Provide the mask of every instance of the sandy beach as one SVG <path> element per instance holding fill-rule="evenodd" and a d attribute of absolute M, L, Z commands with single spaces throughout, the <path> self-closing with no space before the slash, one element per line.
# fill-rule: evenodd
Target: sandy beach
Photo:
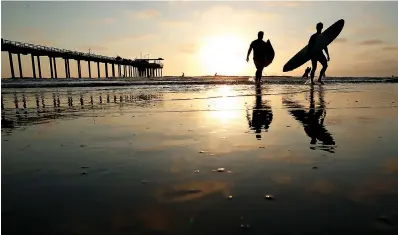
<path fill-rule="evenodd" d="M 2 229 L 5 234 L 330 234 L 396 234 L 398 226 L 398 147 L 396 141 L 398 134 L 398 85 L 390 83 L 360 84 L 336 84 L 313 86 L 282 84 L 263 84 L 260 90 L 251 85 L 192 84 L 188 85 L 150 85 L 115 87 L 64 87 L 50 88 L 2 89 Z"/>

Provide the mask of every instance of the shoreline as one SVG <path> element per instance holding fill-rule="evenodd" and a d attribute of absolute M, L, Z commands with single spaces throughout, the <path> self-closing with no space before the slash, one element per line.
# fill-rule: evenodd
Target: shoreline
<path fill-rule="evenodd" d="M 255 83 L 249 79 L 252 77 L 205 77 L 174 77 L 152 78 L 123 78 L 101 79 L 90 78 L 72 79 L 57 79 L 43 78 L 6 79 L 1 79 L 1 88 L 35 88 L 58 87 L 93 87 L 116 86 L 129 86 L 152 85 L 234 85 L 254 84 Z M 345 77 L 332 77 L 324 79 L 327 84 L 330 83 L 336 84 L 337 83 L 397 83 L 398 79 L 389 77 L 381 78 L 377 78 Z M 262 84 L 303 84 L 309 79 L 298 77 L 266 77 L 262 79 Z"/>

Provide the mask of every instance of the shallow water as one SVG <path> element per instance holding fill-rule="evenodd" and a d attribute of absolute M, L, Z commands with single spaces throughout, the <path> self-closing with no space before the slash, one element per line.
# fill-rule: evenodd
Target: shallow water
<path fill-rule="evenodd" d="M 346 234 L 396 234 L 398 230 L 398 145 L 398 84 L 337 84 L 322 86 L 275 85 L 256 88 L 252 85 L 201 85 L 179 86 L 168 85 L 131 87 L 2 89 L 2 230 L 8 234 Z M 265 195 L 273 195 L 273 200 L 264 199 Z M 217 168 L 225 168 L 225 172 L 216 172 Z"/>
<path fill-rule="evenodd" d="M 164 86 L 179 86 L 211 85 L 254 85 L 254 77 L 250 76 L 208 76 L 182 77 L 168 76 L 166 77 L 161 77 L 145 78 L 141 77 L 127 78 L 103 78 L 99 79 L 95 78 L 88 78 L 50 79 L 46 78 L 42 79 L 25 78 L 21 79 L 2 79 L 1 84 L 3 88 L 31 88 L 70 87 L 102 87 L 129 86 L 149 86 L 153 85 Z M 327 77 L 323 80 L 328 84 L 357 83 L 398 83 L 398 78 L 394 77 Z M 301 85 L 305 82 L 306 78 L 296 77 L 266 76 L 261 79 L 263 84 L 268 84 Z M 309 84 L 309 78 L 307 82 Z"/>

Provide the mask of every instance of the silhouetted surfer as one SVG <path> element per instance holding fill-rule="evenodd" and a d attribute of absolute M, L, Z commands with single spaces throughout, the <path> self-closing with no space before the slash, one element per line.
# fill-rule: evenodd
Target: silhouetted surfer
<path fill-rule="evenodd" d="M 266 104 L 267 103 L 262 101 L 262 93 L 260 84 L 256 84 L 256 98 L 255 105 L 253 108 L 252 117 L 250 120 L 250 116 L 247 110 L 247 118 L 250 130 L 255 130 L 256 136 L 256 137 L 259 141 L 261 138 L 261 131 L 263 127 L 266 133 L 267 132 L 273 119 L 273 114 L 270 106 Z"/>
<path fill-rule="evenodd" d="M 302 77 L 304 78 L 308 78 L 309 72 L 310 74 L 311 68 L 309 67 L 307 67 Z"/>
<path fill-rule="evenodd" d="M 313 80 L 317 66 L 317 62 L 319 61 L 322 65 L 323 66 L 320 72 L 320 74 L 318 80 L 321 84 L 323 84 L 322 79 L 322 77 L 324 77 L 326 69 L 327 69 L 328 65 L 327 61 L 331 60 L 330 59 L 330 58 L 327 47 L 326 47 L 322 49 L 322 50 L 315 54 L 311 56 L 312 67 L 311 76 L 311 84 L 315 84 Z M 317 32 L 311 36 L 308 45 L 308 52 L 311 53 L 314 48 L 316 44 L 317 37 L 321 34 L 323 28 L 323 24 L 321 22 L 316 25 Z M 323 50 L 324 50 L 327 56 L 327 59 L 325 56 L 323 52 Z"/>
<path fill-rule="evenodd" d="M 284 99 L 283 103 L 287 108 L 289 113 L 298 121 L 303 125 L 305 132 L 310 139 L 310 144 L 316 144 L 317 140 L 321 141 L 323 145 L 335 145 L 335 141 L 331 135 L 326 129 L 324 125 L 324 120 L 326 116 L 325 104 L 323 92 L 323 88 L 319 86 L 319 104 L 318 108 L 315 107 L 314 96 L 314 87 L 312 86 L 310 90 L 310 105 L 308 113 L 305 111 L 304 107 L 296 102 Z M 333 148 L 321 148 L 326 151 L 333 152 Z M 312 146 L 311 149 L 315 149 Z"/>
<path fill-rule="evenodd" d="M 263 70 L 267 61 L 266 60 L 266 55 L 267 45 L 265 41 L 263 41 L 264 32 L 260 31 L 258 33 L 258 39 L 253 41 L 250 45 L 247 55 L 246 62 L 247 60 L 248 63 L 252 48 L 253 50 L 253 60 L 257 70 L 256 73 L 256 82 L 260 82 Z"/>

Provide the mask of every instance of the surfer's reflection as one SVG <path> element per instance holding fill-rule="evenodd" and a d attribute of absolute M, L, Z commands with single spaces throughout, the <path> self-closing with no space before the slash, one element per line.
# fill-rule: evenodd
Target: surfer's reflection
<path fill-rule="evenodd" d="M 247 109 L 247 118 L 249 126 L 250 129 L 255 131 L 256 135 L 256 137 L 259 141 L 261 138 L 261 131 L 264 127 L 264 131 L 267 132 L 269 128 L 273 118 L 273 114 L 271 108 L 272 107 L 267 104 L 267 101 L 262 101 L 262 93 L 261 86 L 260 84 L 256 84 L 256 100 L 255 105 L 253 108 L 252 117 L 250 118 L 249 112 Z"/>
<path fill-rule="evenodd" d="M 334 152 L 334 148 L 335 142 L 332 136 L 326 129 L 324 125 L 324 120 L 326 116 L 326 113 L 323 87 L 318 87 L 319 104 L 317 108 L 315 107 L 314 94 L 314 88 L 315 87 L 311 86 L 310 91 L 310 95 L 309 99 L 310 101 L 309 110 L 307 113 L 304 107 L 297 102 L 285 99 L 283 99 L 283 103 L 287 108 L 289 113 L 298 121 L 303 125 L 305 133 L 310 137 L 310 144 L 316 144 L 318 140 L 321 141 L 324 146 L 319 149 L 331 152 Z M 313 145 L 310 149 L 316 149 Z M 327 148 L 326 149 L 325 145 L 330 147 Z"/>

